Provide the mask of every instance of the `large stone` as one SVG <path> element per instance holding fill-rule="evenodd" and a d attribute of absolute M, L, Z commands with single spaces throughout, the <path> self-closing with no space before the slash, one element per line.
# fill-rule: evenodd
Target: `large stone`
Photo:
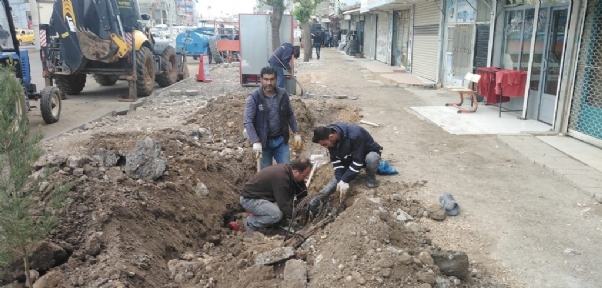
<path fill-rule="evenodd" d="M 468 257 L 466 253 L 462 251 L 438 251 L 431 255 L 433 259 L 435 264 L 440 268 L 441 273 L 448 276 L 453 276 L 457 277 L 461 279 L 465 279 L 469 274 L 469 261 Z"/>
<path fill-rule="evenodd" d="M 275 263 L 291 258 L 294 254 L 294 249 L 291 247 L 281 247 L 261 254 L 256 257 L 255 262 L 256 265 L 266 265 Z"/>
<path fill-rule="evenodd" d="M 145 140 L 138 142 L 134 150 L 126 156 L 126 163 L 125 167 L 126 173 L 130 174 L 138 178 L 145 179 L 151 179 L 155 180 L 163 175 L 167 167 L 167 163 L 166 159 L 160 156 L 161 150 L 161 145 L 149 137 L 148 136 Z"/>
<path fill-rule="evenodd" d="M 67 166 L 71 168 L 72 169 L 78 168 L 81 166 L 82 162 L 82 158 L 78 156 L 72 156 L 69 156 L 67 160 Z"/>
<path fill-rule="evenodd" d="M 439 221 L 441 221 L 445 220 L 446 216 L 447 216 L 445 210 L 438 204 L 434 204 L 427 207 L 428 215 L 431 219 Z"/>
<path fill-rule="evenodd" d="M 285 266 L 284 271 L 283 287 L 299 288 L 303 288 L 307 287 L 307 264 L 301 260 L 293 259 L 286 262 Z"/>
<path fill-rule="evenodd" d="M 101 148 L 99 149 L 94 149 L 92 152 L 92 157 L 96 159 L 98 161 L 100 166 L 109 167 L 115 166 L 118 162 L 118 158 L 116 154 L 109 150 L 103 149 L 105 148 Z"/>
<path fill-rule="evenodd" d="M 33 288 L 38 288 L 57 287 L 61 287 L 65 280 L 63 274 L 60 270 L 53 270 L 41 277 L 33 284 Z"/>

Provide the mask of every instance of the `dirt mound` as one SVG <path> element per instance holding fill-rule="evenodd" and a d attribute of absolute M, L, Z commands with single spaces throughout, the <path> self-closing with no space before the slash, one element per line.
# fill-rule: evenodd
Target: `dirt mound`
<path fill-rule="evenodd" d="M 300 278 L 309 280 L 310 287 L 360 286 L 398 287 L 400 282 L 416 286 L 420 283 L 450 282 L 431 261 L 431 253 L 437 250 L 419 223 L 427 210 L 408 196 L 426 183 L 399 184 L 381 181 L 381 188 L 365 190 L 364 176 L 359 176 L 343 206 L 348 208 L 331 224 L 319 230 L 292 254 L 271 265 L 254 265 L 260 254 L 282 247 L 286 231 L 280 230 L 270 234 L 249 236 L 229 229 L 227 223 L 241 217 L 242 208 L 239 204 L 239 189 L 255 172 L 255 158 L 242 137 L 242 118 L 246 95 L 216 98 L 188 118 L 180 129 L 165 129 L 157 132 L 95 133 L 85 145 L 86 153 L 63 159 L 45 159 L 45 164 L 53 167 L 51 180 L 72 181 L 76 186 L 69 192 L 66 206 L 54 213 L 61 216 L 59 225 L 49 240 L 65 250 L 69 258 L 50 270 L 39 271 L 42 277 L 51 278 L 66 287 L 261 287 L 288 286 L 285 260 L 291 258 L 302 259 L 308 263 L 308 274 Z M 308 143 L 314 126 L 341 120 L 354 122 L 361 118 L 357 109 L 334 102 L 293 99 L 293 104 L 306 144 L 302 152 L 306 155 L 323 152 L 318 145 Z M 167 162 L 167 168 L 157 180 L 136 179 L 125 172 L 126 156 L 148 136 L 161 146 L 161 155 Z M 310 189 L 314 194 L 333 176 L 330 164 L 317 170 Z M 48 201 L 43 194 L 37 202 L 42 211 Z M 330 201 L 338 204 L 338 196 L 332 196 Z M 9 283 L 15 279 L 3 277 Z"/>

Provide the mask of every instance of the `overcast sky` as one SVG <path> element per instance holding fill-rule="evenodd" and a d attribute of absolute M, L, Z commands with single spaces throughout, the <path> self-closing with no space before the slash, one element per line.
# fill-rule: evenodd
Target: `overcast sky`
<path fill-rule="evenodd" d="M 223 16 L 231 16 L 232 14 L 253 13 L 253 8 L 256 4 L 256 0 L 201 0 L 197 5 L 198 11 L 202 14 L 203 18 L 211 18 Z M 352 4 L 359 2 L 359 0 L 339 0 L 343 3 Z M 329 0 L 322 0 L 327 1 Z"/>
<path fill-rule="evenodd" d="M 255 0 L 204 0 L 199 2 L 198 7 L 200 12 L 204 18 L 210 18 L 236 14 L 249 13 L 253 13 L 253 8 L 256 2 Z"/>

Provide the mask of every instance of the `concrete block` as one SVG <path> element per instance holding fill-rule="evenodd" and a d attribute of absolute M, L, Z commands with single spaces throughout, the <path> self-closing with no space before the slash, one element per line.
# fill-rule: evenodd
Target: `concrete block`
<path fill-rule="evenodd" d="M 256 265 L 267 265 L 291 258 L 294 254 L 294 249 L 291 247 L 281 247 L 261 254 L 256 257 L 255 262 Z"/>
<path fill-rule="evenodd" d="M 170 96 L 178 96 L 182 95 L 182 90 L 170 90 L 169 93 Z"/>
<path fill-rule="evenodd" d="M 193 89 L 189 90 L 185 90 L 185 94 L 188 96 L 198 96 L 199 94 L 199 90 Z"/>

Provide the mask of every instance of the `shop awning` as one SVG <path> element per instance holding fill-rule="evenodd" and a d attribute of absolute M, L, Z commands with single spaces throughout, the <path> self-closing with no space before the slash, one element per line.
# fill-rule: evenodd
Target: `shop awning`
<path fill-rule="evenodd" d="M 354 9 L 346 11 L 343 12 L 343 15 L 352 14 L 359 14 L 360 10 L 360 8 L 356 8 L 358 9 Z"/>

